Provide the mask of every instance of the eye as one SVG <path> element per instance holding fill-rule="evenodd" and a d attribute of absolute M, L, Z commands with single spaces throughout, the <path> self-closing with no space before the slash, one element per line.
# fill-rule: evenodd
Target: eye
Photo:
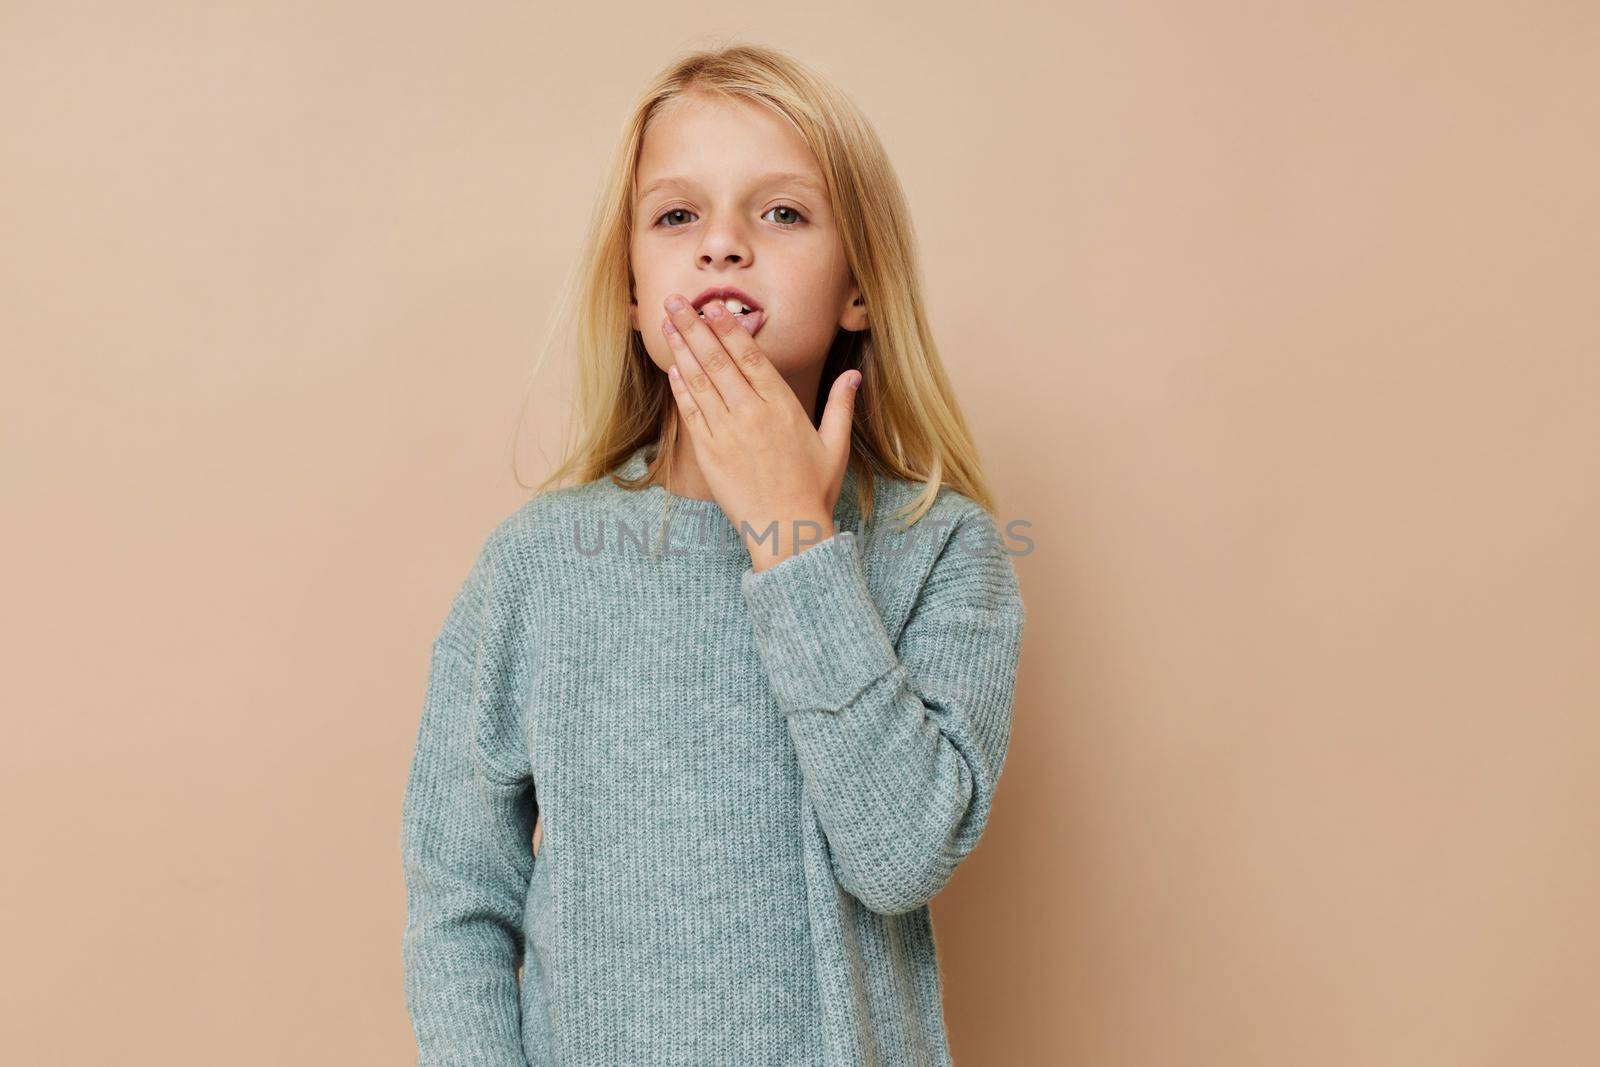
<path fill-rule="evenodd" d="M 775 211 L 787 211 L 802 221 L 805 217 L 795 208 L 788 205 L 777 205 L 770 209 L 768 213 Z M 780 222 L 777 224 L 787 227 L 794 227 L 802 224 L 802 222 Z"/>
<path fill-rule="evenodd" d="M 659 226 L 663 223 L 660 221 L 672 215 L 681 214 L 693 214 L 688 209 L 680 208 L 673 208 L 665 212 L 655 220 L 655 225 Z M 678 227 L 669 225 L 667 228 L 680 228 Z"/>
<path fill-rule="evenodd" d="M 805 224 L 806 218 L 799 210 L 789 205 L 779 204 L 768 210 L 763 217 L 775 211 L 782 211 L 787 212 L 794 217 L 794 221 L 778 219 L 772 220 L 777 224 L 785 228 L 794 228 Z M 683 208 L 673 208 L 663 212 L 654 222 L 655 227 L 676 228 L 682 228 L 680 224 L 666 223 L 662 222 L 673 215 L 694 215 L 691 210 Z"/>

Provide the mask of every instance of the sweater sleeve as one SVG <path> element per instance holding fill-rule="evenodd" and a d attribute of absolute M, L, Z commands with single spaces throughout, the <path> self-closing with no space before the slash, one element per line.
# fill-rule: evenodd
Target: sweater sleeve
<path fill-rule="evenodd" d="M 456 596 L 432 647 L 428 683 L 402 811 L 402 855 L 408 903 L 403 942 L 404 993 L 423 1065 L 527 1067 L 521 1037 L 519 969 L 525 948 L 521 919 L 532 868 L 531 833 L 537 813 L 528 758 L 517 724 L 515 616 L 494 563 L 491 537 Z"/>
<path fill-rule="evenodd" d="M 796 748 L 803 782 L 829 845 L 834 872 L 842 887 L 875 912 L 894 916 L 927 903 L 944 887 L 983 832 L 1010 739 L 1012 702 L 1024 612 L 1015 574 L 988 513 L 980 509 L 960 520 L 938 554 L 897 642 L 892 642 L 870 593 L 856 532 L 843 530 L 764 571 L 747 570 L 741 582 L 757 647 Z"/>

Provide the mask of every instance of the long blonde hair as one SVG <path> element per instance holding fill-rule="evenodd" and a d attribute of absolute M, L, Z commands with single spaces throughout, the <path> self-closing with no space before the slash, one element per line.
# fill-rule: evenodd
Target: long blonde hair
<path fill-rule="evenodd" d="M 816 73 L 777 48 L 743 44 L 689 53 L 666 67 L 640 96 L 623 131 L 575 267 L 568 278 L 543 350 L 547 354 L 561 322 L 574 312 L 578 384 L 573 400 L 579 437 L 534 494 L 570 478 L 577 483 L 605 476 L 642 445 L 660 442 L 649 468 L 637 481 L 615 480 L 623 489 L 671 483 L 670 461 L 680 429 L 679 414 L 667 377 L 655 367 L 629 317 L 633 290 L 630 252 L 636 170 L 645 134 L 662 106 L 691 93 L 759 104 L 790 122 L 812 150 L 824 176 L 849 268 L 869 311 L 867 330 L 839 330 L 827 356 L 812 420 L 817 423 L 838 374 L 855 367 L 863 374 L 855 405 L 850 458 L 863 520 L 871 517 L 872 475 L 883 474 L 925 484 L 923 490 L 893 517 L 910 525 L 928 511 L 942 484 L 964 494 L 992 514 L 994 501 L 925 317 L 912 228 L 902 190 L 875 131 L 853 101 Z"/>

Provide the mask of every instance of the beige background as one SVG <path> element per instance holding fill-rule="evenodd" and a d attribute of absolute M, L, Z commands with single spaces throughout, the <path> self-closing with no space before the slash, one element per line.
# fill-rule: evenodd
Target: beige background
<path fill-rule="evenodd" d="M 1029 611 L 1011 754 L 988 835 L 935 906 L 956 1062 L 963 1065 L 1569 1065 L 1600 1059 L 1596 599 L 1600 592 L 1600 318 L 1596 311 L 1600 8 L 1580 3 L 912 5 L 10 3 L 0 9 L 0 310 L 5 488 L 4 1033 L 5 1060 L 33 1064 L 404 1064 L 415 1054 L 401 996 L 399 810 L 434 631 L 484 535 L 525 498 L 509 462 L 520 416 L 520 479 L 536 483 L 561 436 L 569 369 L 529 369 L 626 107 L 649 75 L 682 48 L 742 39 L 783 46 L 839 81 L 878 124 L 916 212 L 934 323 L 1001 500 L 1001 519 L 1029 521 L 1036 551 L 1016 561 Z"/>

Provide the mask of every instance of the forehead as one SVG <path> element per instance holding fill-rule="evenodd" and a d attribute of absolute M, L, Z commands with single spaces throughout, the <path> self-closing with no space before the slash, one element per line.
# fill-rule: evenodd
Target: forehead
<path fill-rule="evenodd" d="M 644 136 L 635 177 L 635 195 L 642 196 L 656 188 L 677 185 L 736 188 L 753 182 L 783 180 L 812 187 L 817 193 L 826 193 L 825 181 L 813 153 L 795 128 L 780 116 L 752 103 L 700 97 L 678 98 L 658 112 Z"/>

